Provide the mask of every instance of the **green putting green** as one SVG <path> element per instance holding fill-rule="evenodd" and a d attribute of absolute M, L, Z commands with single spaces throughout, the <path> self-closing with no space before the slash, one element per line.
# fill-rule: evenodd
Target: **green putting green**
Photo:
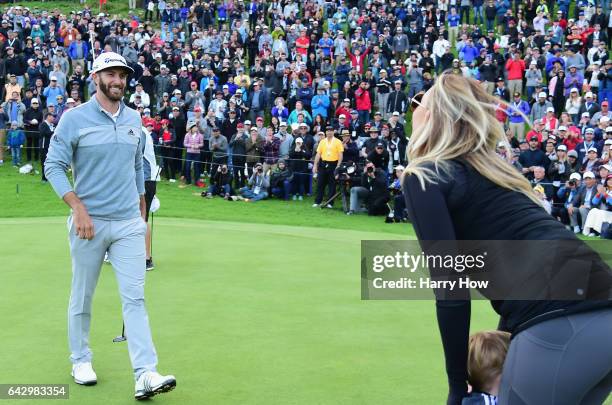
<path fill-rule="evenodd" d="M 150 321 L 160 361 L 158 371 L 177 375 L 177 390 L 154 398 L 155 403 L 190 404 L 436 404 L 444 402 L 447 387 L 433 301 L 360 301 L 360 240 L 399 238 L 404 236 L 362 231 L 179 219 L 155 218 L 153 255 L 157 269 L 147 274 L 146 298 Z M 68 358 L 66 316 L 71 274 L 65 217 L 0 219 L 0 305 L 3 317 L 0 383 L 70 384 L 70 402 L 77 404 L 133 404 L 133 383 L 126 343 L 112 343 L 112 339 L 121 332 L 120 302 L 111 265 L 104 266 L 94 299 L 91 339 L 98 385 L 89 388 L 72 383 Z M 495 328 L 497 319 L 487 302 L 474 302 L 472 328 L 476 330 Z M 21 400 L 16 404 L 39 403 Z"/>

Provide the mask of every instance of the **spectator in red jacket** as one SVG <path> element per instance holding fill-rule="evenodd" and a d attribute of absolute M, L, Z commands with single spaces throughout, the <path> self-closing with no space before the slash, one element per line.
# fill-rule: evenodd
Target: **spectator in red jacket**
<path fill-rule="evenodd" d="M 511 53 L 511 57 L 507 60 L 505 67 L 507 71 L 508 85 L 508 89 L 511 94 L 517 93 L 522 93 L 522 85 L 523 77 L 525 70 L 525 61 L 520 57 L 520 53 L 516 52 Z"/>
<path fill-rule="evenodd" d="M 359 121 L 364 123 L 369 121 L 369 113 L 372 109 L 372 105 L 368 89 L 369 85 L 367 82 L 362 80 L 360 83 L 359 87 L 355 92 L 356 104 L 356 108 L 358 112 Z"/>

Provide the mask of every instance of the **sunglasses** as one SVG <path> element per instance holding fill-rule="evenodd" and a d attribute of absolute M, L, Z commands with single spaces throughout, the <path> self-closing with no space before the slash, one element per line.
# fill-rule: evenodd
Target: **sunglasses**
<path fill-rule="evenodd" d="M 423 106 L 422 101 L 422 99 L 425 93 L 423 92 L 418 92 L 414 97 L 410 99 L 410 108 L 413 113 L 418 107 L 422 107 Z"/>

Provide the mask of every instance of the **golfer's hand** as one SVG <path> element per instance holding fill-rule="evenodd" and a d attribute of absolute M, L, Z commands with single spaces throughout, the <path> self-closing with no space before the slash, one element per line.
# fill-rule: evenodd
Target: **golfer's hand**
<path fill-rule="evenodd" d="M 75 231 L 79 238 L 82 239 L 92 240 L 95 235 L 94 224 L 85 207 L 81 205 L 73 211 L 73 219 L 74 223 Z"/>

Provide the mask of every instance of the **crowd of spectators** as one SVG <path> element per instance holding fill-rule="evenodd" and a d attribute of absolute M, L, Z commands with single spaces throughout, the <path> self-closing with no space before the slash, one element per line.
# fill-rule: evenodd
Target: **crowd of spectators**
<path fill-rule="evenodd" d="M 28 162 L 43 157 L 54 127 L 64 111 L 88 100 L 96 90 L 87 72 L 94 58 L 104 51 L 119 52 L 136 72 L 129 80 L 125 102 L 142 114 L 143 124 L 154 140 L 164 180 L 207 187 L 203 195 L 256 201 L 273 197 L 298 200 L 315 193 L 315 207 L 332 207 L 336 188 L 349 194 L 348 214 L 366 211 L 373 216 L 390 212 L 399 220 L 407 218 L 400 198 L 395 198 L 409 136 L 410 99 L 429 88 L 442 70 L 477 79 L 501 100 L 495 114 L 507 130 L 509 144 L 500 145 L 499 153 L 534 183 L 552 214 L 578 232 L 601 232 L 601 222 L 611 222 L 612 194 L 608 178 L 610 173 L 612 57 L 609 53 L 612 30 L 609 3 L 590 0 L 526 1 L 492 0 L 338 0 L 278 1 L 238 0 L 169 2 L 162 0 L 129 1 L 129 15 L 113 16 L 84 9 L 67 13 L 30 9 L 13 5 L 4 10 L 0 26 L 0 86 L 3 103 L 0 108 L 0 145 L 8 139 L 14 165 L 20 164 L 22 145 Z M 344 183 L 345 168 L 353 168 Z"/>

